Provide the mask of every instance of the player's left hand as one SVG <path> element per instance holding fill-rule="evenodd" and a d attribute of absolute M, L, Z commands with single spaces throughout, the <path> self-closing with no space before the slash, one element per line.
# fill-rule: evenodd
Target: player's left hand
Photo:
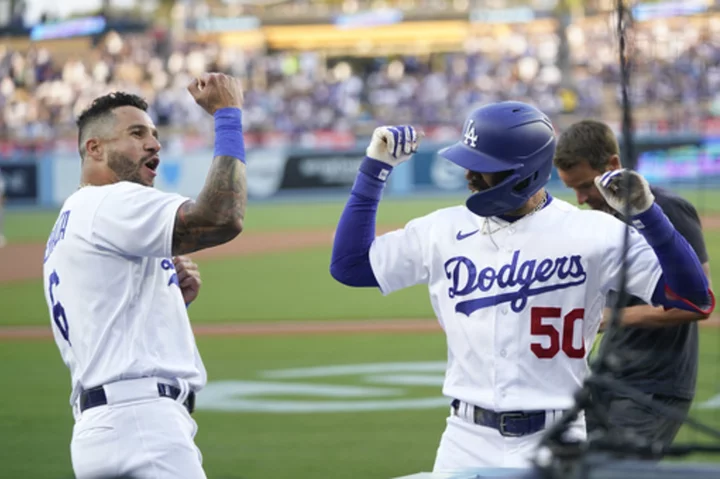
<path fill-rule="evenodd" d="M 629 200 L 630 206 L 629 213 L 632 218 L 650 209 L 655 200 L 654 196 L 650 190 L 647 180 L 641 175 L 635 171 L 626 169 L 619 169 L 617 170 L 609 171 L 594 179 L 596 186 L 605 199 L 608 205 L 620 213 L 625 215 L 626 209 L 626 201 L 627 193 L 625 189 L 627 175 L 630 175 L 630 191 Z"/>
<path fill-rule="evenodd" d="M 175 256 L 173 260 L 178 280 L 185 304 L 188 305 L 197 298 L 202 283 L 197 265 L 187 256 Z"/>

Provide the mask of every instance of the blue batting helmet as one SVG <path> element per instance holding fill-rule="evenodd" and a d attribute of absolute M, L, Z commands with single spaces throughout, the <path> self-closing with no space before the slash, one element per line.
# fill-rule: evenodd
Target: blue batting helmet
<path fill-rule="evenodd" d="M 485 105 L 474 110 L 465 120 L 463 137 L 459 142 L 440 151 L 438 155 L 474 173 L 505 173 L 504 178 L 499 182 L 473 194 L 468 198 L 466 204 L 469 210 L 480 216 L 494 216 L 518 209 L 547 184 L 551 175 L 556 139 L 553 127 L 547 116 L 533 106 L 521 102 L 507 101 Z"/>

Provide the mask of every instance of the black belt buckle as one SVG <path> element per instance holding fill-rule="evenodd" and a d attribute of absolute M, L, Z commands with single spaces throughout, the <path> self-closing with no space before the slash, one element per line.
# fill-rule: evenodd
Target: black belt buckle
<path fill-rule="evenodd" d="M 492 428 L 498 430 L 501 435 L 505 437 L 521 437 L 533 433 L 531 425 L 531 420 L 536 413 L 531 413 L 519 411 L 497 412 L 484 409 L 478 406 L 473 406 L 473 422 L 478 425 Z M 509 430 L 508 422 L 514 420 L 526 420 L 526 427 L 520 432 L 514 432 Z M 459 411 L 460 401 L 456 399 L 450 403 L 456 417 Z"/>
<path fill-rule="evenodd" d="M 514 419 L 527 419 L 526 415 L 522 413 L 512 412 L 508 412 L 504 413 L 500 413 L 498 428 L 501 435 L 507 437 L 520 437 L 526 434 L 520 432 L 520 433 L 508 431 L 506 421 Z"/>

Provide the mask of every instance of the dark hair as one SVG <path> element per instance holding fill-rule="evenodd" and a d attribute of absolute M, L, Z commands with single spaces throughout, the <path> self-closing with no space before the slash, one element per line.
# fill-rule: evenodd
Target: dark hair
<path fill-rule="evenodd" d="M 619 148 L 616 136 L 610 127 L 603 122 L 592 120 L 584 120 L 573 124 L 559 136 L 553 161 L 555 166 L 561 170 L 569 170 L 585 160 L 593 170 L 604 171 L 611 157 L 619 154 Z"/>
<path fill-rule="evenodd" d="M 147 112 L 148 107 L 148 103 L 138 95 L 122 92 L 113 92 L 103 96 L 97 97 L 79 116 L 76 121 L 78 129 L 78 146 L 81 157 L 84 157 L 84 131 L 91 125 L 100 120 L 106 119 L 110 115 L 114 109 L 125 106 L 131 106 Z"/>

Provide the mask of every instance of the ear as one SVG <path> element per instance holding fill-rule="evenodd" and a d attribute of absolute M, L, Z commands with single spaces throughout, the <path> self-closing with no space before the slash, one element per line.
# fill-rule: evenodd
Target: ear
<path fill-rule="evenodd" d="M 85 143 L 85 148 L 88 157 L 95 159 L 101 159 L 103 155 L 104 149 L 102 143 L 96 138 L 89 138 Z"/>
<path fill-rule="evenodd" d="M 613 171 L 622 168 L 620 161 L 619 155 L 615 154 L 610 157 L 608 161 L 608 165 L 606 169 L 606 171 Z"/>

